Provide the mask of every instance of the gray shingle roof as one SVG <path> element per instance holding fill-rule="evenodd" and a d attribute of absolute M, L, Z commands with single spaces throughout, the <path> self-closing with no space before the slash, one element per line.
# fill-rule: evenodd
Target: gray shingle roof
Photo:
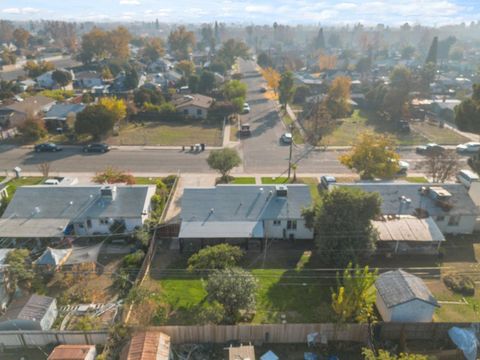
<path fill-rule="evenodd" d="M 56 104 L 52 106 L 52 107 L 45 115 L 44 119 L 48 120 L 49 119 L 66 119 L 70 113 L 76 114 L 82 111 L 85 107 L 85 105 L 81 104 Z"/>
<path fill-rule="evenodd" d="M 452 195 L 448 202 L 453 206 L 448 212 L 444 210 L 436 204 L 436 201 L 427 196 L 422 195 L 419 190 L 423 186 L 434 186 L 430 184 L 389 183 L 388 183 L 357 183 L 353 184 L 336 184 L 335 186 L 350 188 L 359 188 L 368 192 L 378 192 L 382 199 L 381 209 L 383 214 L 401 214 L 407 214 L 412 215 L 417 207 L 428 211 L 430 216 L 457 215 L 473 215 L 477 214 L 477 208 L 468 193 L 468 190 L 461 184 L 442 184 L 436 185 L 444 188 Z M 402 196 L 411 199 L 410 205 L 401 205 L 399 198 Z"/>
<path fill-rule="evenodd" d="M 0 321 L 7 321 L 19 319 L 40 322 L 47 312 L 50 306 L 55 299 L 50 297 L 34 294 L 33 293 L 30 297 L 26 296 L 22 298 L 15 300 L 11 303 L 7 309 L 6 313 L 1 317 L 0 316 Z"/>
<path fill-rule="evenodd" d="M 197 234 L 193 237 L 231 237 L 235 233 L 237 237 L 250 237 L 260 235 L 264 230 L 257 224 L 263 220 L 302 219 L 301 210 L 310 206 L 312 201 L 309 186 L 297 184 L 295 185 L 287 185 L 288 193 L 286 197 L 276 196 L 276 187 L 267 185 L 221 185 L 211 188 L 189 188 L 185 189 L 182 199 L 180 216 L 182 220 L 181 234 L 185 237 Z"/>
<path fill-rule="evenodd" d="M 386 306 L 389 308 L 417 299 L 435 306 L 439 306 L 436 300 L 428 288 L 424 283 L 423 280 L 416 276 L 399 269 L 381 274 L 376 281 L 375 285 L 379 294 L 382 298 Z"/>

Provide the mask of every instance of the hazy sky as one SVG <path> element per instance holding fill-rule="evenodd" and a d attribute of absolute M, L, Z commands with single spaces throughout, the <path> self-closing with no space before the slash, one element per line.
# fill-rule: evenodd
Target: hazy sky
<path fill-rule="evenodd" d="M 157 18 L 163 22 L 199 22 L 216 20 L 227 22 L 258 23 L 271 23 L 275 21 L 282 23 L 310 23 L 337 24 L 359 22 L 370 24 L 382 23 L 394 25 L 406 22 L 436 25 L 475 21 L 480 20 L 480 0 L 277 0 L 126 0 L 0 0 L 0 18 L 25 20 L 34 19 L 95 20 L 125 21 L 142 20 L 151 21 Z"/>

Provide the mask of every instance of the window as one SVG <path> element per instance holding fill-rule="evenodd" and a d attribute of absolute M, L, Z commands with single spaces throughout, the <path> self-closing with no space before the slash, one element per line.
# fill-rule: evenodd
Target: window
<path fill-rule="evenodd" d="M 287 229 L 290 230 L 296 230 L 297 228 L 297 221 L 295 220 L 288 220 L 287 223 Z"/>
<path fill-rule="evenodd" d="M 183 111 L 184 115 L 188 116 L 187 115 L 189 114 L 188 109 L 184 109 Z"/>
<path fill-rule="evenodd" d="M 281 224 L 281 220 L 274 220 L 273 223 L 273 225 L 278 226 L 282 225 Z"/>
<path fill-rule="evenodd" d="M 107 218 L 100 218 L 99 220 L 100 224 L 104 225 L 108 225 L 109 223 L 109 219 Z"/>
<path fill-rule="evenodd" d="M 443 216 L 437 216 L 436 219 L 438 222 L 443 222 L 445 219 L 445 217 Z"/>
<path fill-rule="evenodd" d="M 91 228 L 92 227 L 92 223 L 91 219 L 87 219 L 86 223 L 87 227 L 87 228 Z"/>
<path fill-rule="evenodd" d="M 458 215 L 453 215 L 455 216 L 450 216 L 448 223 L 449 226 L 458 226 L 460 221 L 460 216 Z"/>
<path fill-rule="evenodd" d="M 197 109 L 197 116 L 202 116 L 202 109 Z"/>

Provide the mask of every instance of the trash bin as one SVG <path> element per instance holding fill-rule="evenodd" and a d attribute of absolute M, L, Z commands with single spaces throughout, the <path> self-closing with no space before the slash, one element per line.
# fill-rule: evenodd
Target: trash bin
<path fill-rule="evenodd" d="M 21 168 L 17 166 L 17 168 L 16 166 L 13 170 L 15 174 L 16 179 L 17 178 L 20 178 L 21 176 L 22 169 Z"/>
<path fill-rule="evenodd" d="M 201 149 L 201 151 L 204 151 L 205 149 L 205 145 L 203 142 L 201 145 L 200 143 Z"/>

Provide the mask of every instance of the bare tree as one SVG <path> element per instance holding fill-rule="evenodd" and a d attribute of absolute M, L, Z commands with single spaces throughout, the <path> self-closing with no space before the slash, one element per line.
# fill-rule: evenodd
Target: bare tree
<path fill-rule="evenodd" d="M 45 162 L 38 165 L 38 168 L 44 178 L 48 178 L 49 177 L 50 167 L 50 163 L 46 162 Z"/>
<path fill-rule="evenodd" d="M 307 116 L 305 117 L 304 126 L 307 133 L 307 140 L 311 145 L 316 146 L 321 141 L 323 137 L 327 135 L 334 129 L 336 122 L 332 117 L 325 104 L 325 102 L 320 100 L 316 102 L 312 105 L 311 109 Z"/>
<path fill-rule="evenodd" d="M 455 175 L 458 171 L 460 167 L 460 159 L 455 150 L 447 150 L 441 153 L 432 153 L 427 155 L 425 160 L 419 163 L 418 168 L 425 169 L 426 175 L 432 178 L 432 182 L 437 183 L 444 183 Z"/>

